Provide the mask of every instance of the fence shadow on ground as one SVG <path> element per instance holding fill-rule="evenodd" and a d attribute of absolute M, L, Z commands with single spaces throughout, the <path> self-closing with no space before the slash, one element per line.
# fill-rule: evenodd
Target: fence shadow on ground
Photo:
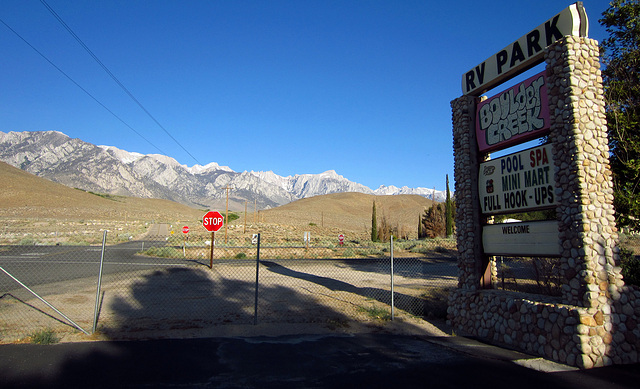
<path fill-rule="evenodd" d="M 292 269 L 271 261 L 261 261 L 261 264 L 265 266 L 271 272 L 285 276 L 310 282 L 326 288 L 334 292 L 347 292 L 377 301 L 388 306 L 392 304 L 390 290 L 381 288 L 356 286 L 347 282 L 328 277 L 320 276 Z M 422 317 L 427 316 L 427 311 L 428 303 L 426 299 L 401 293 L 394 292 L 394 306 L 399 309 L 411 314 Z"/>
<path fill-rule="evenodd" d="M 133 282 L 126 293 L 116 290 L 105 289 L 105 300 L 101 314 L 99 332 L 111 339 L 133 339 L 143 337 L 195 337 L 200 333 L 207 336 L 216 336 L 216 329 L 223 325 L 253 325 L 255 316 L 255 275 L 244 280 L 227 278 L 220 274 L 214 265 L 214 269 L 179 267 L 152 271 Z M 328 322 L 347 322 L 354 319 L 339 311 L 326 306 L 318 307 L 304 295 L 289 288 L 286 291 L 285 310 L 292 312 L 314 312 L 314 318 L 293 317 L 294 322 L 317 321 L 319 317 Z M 283 287 L 279 285 L 260 285 L 260 296 L 277 295 L 284 295 Z M 268 312 L 260 313 L 267 303 L 259 298 L 258 323 L 269 321 Z M 330 284 L 331 280 L 326 278 L 323 283 Z M 279 318 L 283 322 L 287 322 L 287 318 Z M 348 289 L 344 284 L 338 287 Z"/>

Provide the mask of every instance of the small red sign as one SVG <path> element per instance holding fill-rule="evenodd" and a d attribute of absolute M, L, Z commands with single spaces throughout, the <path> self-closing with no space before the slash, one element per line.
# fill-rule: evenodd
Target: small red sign
<path fill-rule="evenodd" d="M 182 231 L 185 234 L 189 233 L 189 231 L 190 231 L 188 226 L 183 226 Z"/>
<path fill-rule="evenodd" d="M 343 245 L 344 241 L 344 235 L 342 234 L 341 234 L 338 236 L 339 242 L 340 243 L 338 244 Z"/>

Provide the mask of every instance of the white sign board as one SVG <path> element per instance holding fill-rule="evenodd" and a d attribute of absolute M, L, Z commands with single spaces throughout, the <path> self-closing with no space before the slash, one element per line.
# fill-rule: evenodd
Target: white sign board
<path fill-rule="evenodd" d="M 510 213 L 531 210 L 552 208 L 556 203 L 554 171 L 554 164 L 551 145 L 547 144 L 485 162 L 480 164 L 478 185 L 481 211 L 485 215 Z"/>
<path fill-rule="evenodd" d="M 540 256 L 560 256 L 560 246 L 558 238 L 558 225 L 557 221 L 533 221 L 531 222 L 508 223 L 489 225 L 483 227 L 483 240 L 484 252 L 489 255 Z"/>
<path fill-rule="evenodd" d="M 543 61 L 545 48 L 566 35 L 587 37 L 588 33 L 588 18 L 580 1 L 571 5 L 550 19 L 521 37 L 514 42 L 464 74 L 462 78 L 462 90 L 464 95 L 470 94 L 477 96 Z"/>

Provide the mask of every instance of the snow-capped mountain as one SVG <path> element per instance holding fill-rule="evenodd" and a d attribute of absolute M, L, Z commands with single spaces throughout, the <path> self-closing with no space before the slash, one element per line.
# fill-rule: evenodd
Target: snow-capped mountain
<path fill-rule="evenodd" d="M 278 186 L 291 193 L 298 199 L 323 194 L 342 192 L 358 192 L 370 194 L 374 193 L 371 189 L 361 184 L 355 183 L 348 180 L 333 170 L 317 174 L 305 174 L 283 177 L 276 174 L 271 171 L 265 172 L 250 172 L 254 175 L 264 181 Z"/>
<path fill-rule="evenodd" d="M 318 174 L 305 174 L 283 177 L 271 172 L 235 172 L 231 168 L 213 163 L 205 165 L 186 166 L 167 156 L 156 154 L 143 154 L 122 150 L 112 146 L 97 146 L 55 131 L 0 133 L 0 160 L 39 176 L 73 187 L 98 192 L 122 195 L 168 199 L 190 205 L 211 208 L 222 206 L 226 201 L 226 187 L 234 188 L 229 193 L 230 209 L 244 209 L 245 201 L 257 201 L 259 208 L 268 208 L 284 204 L 301 198 L 339 192 L 356 192 L 385 195 L 394 194 L 417 194 L 440 201 L 444 200 L 444 192 L 423 188 L 402 188 L 382 186 L 374 191 L 363 185 L 350 181 L 332 170 Z"/>
<path fill-rule="evenodd" d="M 377 189 L 372 192 L 377 195 L 390 195 L 407 194 L 418 195 L 438 201 L 446 201 L 446 192 L 442 191 L 437 191 L 434 189 L 430 189 L 421 187 L 415 188 L 410 188 L 406 186 L 399 188 L 392 185 L 388 186 L 382 185 Z"/>

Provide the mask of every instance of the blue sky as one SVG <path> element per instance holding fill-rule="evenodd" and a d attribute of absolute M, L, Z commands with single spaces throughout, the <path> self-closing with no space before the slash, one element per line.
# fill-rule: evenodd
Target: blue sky
<path fill-rule="evenodd" d="M 349 179 L 373 188 L 384 185 L 445 189 L 445 173 L 453 179 L 453 162 L 450 101 L 461 95 L 461 75 L 571 4 L 556 0 L 524 1 L 259 1 L 45 0 L 49 5 L 176 141 L 178 145 L 114 82 L 38 0 L 3 0 L 0 4 L 0 19 L 136 131 L 129 129 L 75 85 L 1 23 L 0 44 L 3 58 L 0 62 L 0 132 L 56 130 L 94 144 L 109 145 L 133 152 L 166 154 L 189 166 L 216 162 L 240 172 L 271 170 L 282 176 L 334 170 Z M 609 1 L 582 1 L 589 16 L 591 38 L 601 41 L 607 34 L 598 22 Z"/>

